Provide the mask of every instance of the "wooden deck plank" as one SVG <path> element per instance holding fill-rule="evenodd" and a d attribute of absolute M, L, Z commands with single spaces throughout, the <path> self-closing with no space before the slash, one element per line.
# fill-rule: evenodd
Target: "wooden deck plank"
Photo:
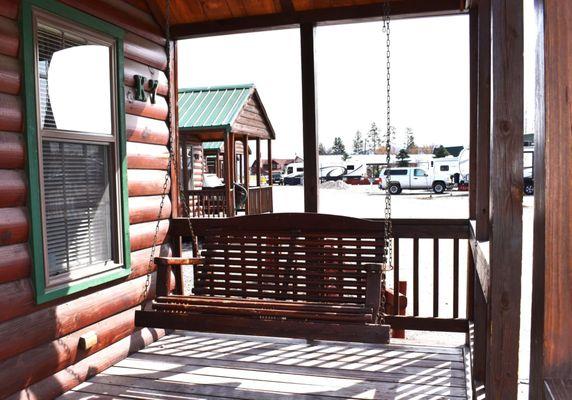
<path fill-rule="evenodd" d="M 119 398 L 142 399 L 181 399 L 246 400 L 257 399 L 280 400 L 294 398 L 304 400 L 374 399 L 467 399 L 467 380 L 463 348 L 448 348 L 400 345 L 376 345 L 319 341 L 315 342 L 293 339 L 192 333 L 187 335 L 171 335 L 130 356 L 62 396 L 61 399 L 100 399 Z"/>
<path fill-rule="evenodd" d="M 455 376 L 451 375 L 451 370 L 439 369 L 427 369 L 424 374 L 410 374 L 403 373 L 398 369 L 394 372 L 387 372 L 383 373 L 359 370 L 346 370 L 342 373 L 335 369 L 315 367 L 305 367 L 285 365 L 267 364 L 252 362 L 230 361 L 218 359 L 188 359 L 183 357 L 169 356 L 159 356 L 152 354 L 143 354 L 139 353 L 115 365 L 119 367 L 150 369 L 154 368 L 159 371 L 169 371 L 186 372 L 198 370 L 209 372 L 206 368 L 223 368 L 227 370 L 235 370 L 265 373 L 269 372 L 296 375 L 302 380 L 314 377 L 331 377 L 341 379 L 356 379 L 385 382 L 403 382 L 443 386 L 466 387 L 464 375 L 460 373 Z"/>
<path fill-rule="evenodd" d="M 249 336 L 222 334 L 213 334 L 198 332 L 191 332 L 187 334 L 182 334 L 174 333 L 165 337 L 160 340 L 153 343 L 152 346 L 160 345 L 164 343 L 179 342 L 183 341 L 189 344 L 193 342 L 217 341 L 224 342 L 270 343 L 272 345 L 292 344 L 301 349 L 306 348 L 313 352 L 317 345 L 324 349 L 331 349 L 336 352 L 343 348 L 354 350 L 357 349 L 363 350 L 374 349 L 385 349 L 400 350 L 405 352 L 410 351 L 423 351 L 440 354 L 449 354 L 462 355 L 463 351 L 461 347 L 427 346 L 415 344 L 397 344 L 393 343 L 381 345 L 377 344 L 355 343 L 325 341 L 321 341 L 314 343 L 310 343 L 304 340 L 296 339 L 280 338 L 257 336 L 258 337 Z"/>

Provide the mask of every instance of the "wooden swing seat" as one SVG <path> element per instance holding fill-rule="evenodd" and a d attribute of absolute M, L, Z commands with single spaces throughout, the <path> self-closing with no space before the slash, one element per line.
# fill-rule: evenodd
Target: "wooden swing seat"
<path fill-rule="evenodd" d="M 268 214 L 201 221 L 193 220 L 193 227 L 202 249 L 198 258 L 155 258 L 158 269 L 156 295 L 151 311 L 136 311 L 136 325 L 208 332 L 381 343 L 389 342 L 389 326 L 379 323 L 381 317 L 383 236 L 378 223 L 360 219 L 328 215 L 302 214 Z M 193 265 L 193 295 L 183 295 L 181 277 L 179 270 L 183 265 Z"/>

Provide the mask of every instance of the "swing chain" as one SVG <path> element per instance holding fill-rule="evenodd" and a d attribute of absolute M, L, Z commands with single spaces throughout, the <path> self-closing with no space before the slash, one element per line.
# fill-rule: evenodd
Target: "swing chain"
<path fill-rule="evenodd" d="M 385 33 L 386 43 L 386 134 L 385 138 L 386 162 L 386 175 L 382 178 L 386 179 L 385 206 L 384 215 L 385 219 L 384 222 L 384 267 L 382 271 L 381 289 L 382 293 L 381 304 L 381 309 L 382 317 L 386 313 L 386 271 L 392 270 L 392 258 L 393 254 L 392 239 L 391 202 L 390 181 L 391 183 L 391 171 L 390 167 L 391 159 L 391 139 L 393 132 L 393 128 L 391 125 L 391 42 L 390 29 L 391 15 L 390 4 L 387 0 L 384 4 L 382 32 Z"/>

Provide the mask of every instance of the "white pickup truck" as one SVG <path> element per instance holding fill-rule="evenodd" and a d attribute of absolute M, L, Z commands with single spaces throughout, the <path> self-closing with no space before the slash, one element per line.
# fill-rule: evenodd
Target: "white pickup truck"
<path fill-rule="evenodd" d="M 403 189 L 432 189 L 434 192 L 439 194 L 444 192 L 448 187 L 449 177 L 444 176 L 430 176 L 425 169 L 414 167 L 396 167 L 390 169 L 390 175 L 389 190 L 391 194 L 400 194 Z M 381 181 L 379 185 L 380 189 L 386 190 L 388 184 L 387 179 L 388 174 L 387 169 L 381 170 L 380 177 Z"/>

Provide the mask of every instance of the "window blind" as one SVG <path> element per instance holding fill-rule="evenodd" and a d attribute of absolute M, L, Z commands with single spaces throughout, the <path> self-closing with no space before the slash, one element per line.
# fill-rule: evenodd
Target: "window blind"
<path fill-rule="evenodd" d="M 113 261 L 111 221 L 112 217 L 112 195 L 109 190 L 110 180 L 109 144 L 100 145 L 83 143 L 60 142 L 52 140 L 43 140 L 44 203 L 45 209 L 49 275 L 53 276 L 96 265 L 104 265 Z"/>

